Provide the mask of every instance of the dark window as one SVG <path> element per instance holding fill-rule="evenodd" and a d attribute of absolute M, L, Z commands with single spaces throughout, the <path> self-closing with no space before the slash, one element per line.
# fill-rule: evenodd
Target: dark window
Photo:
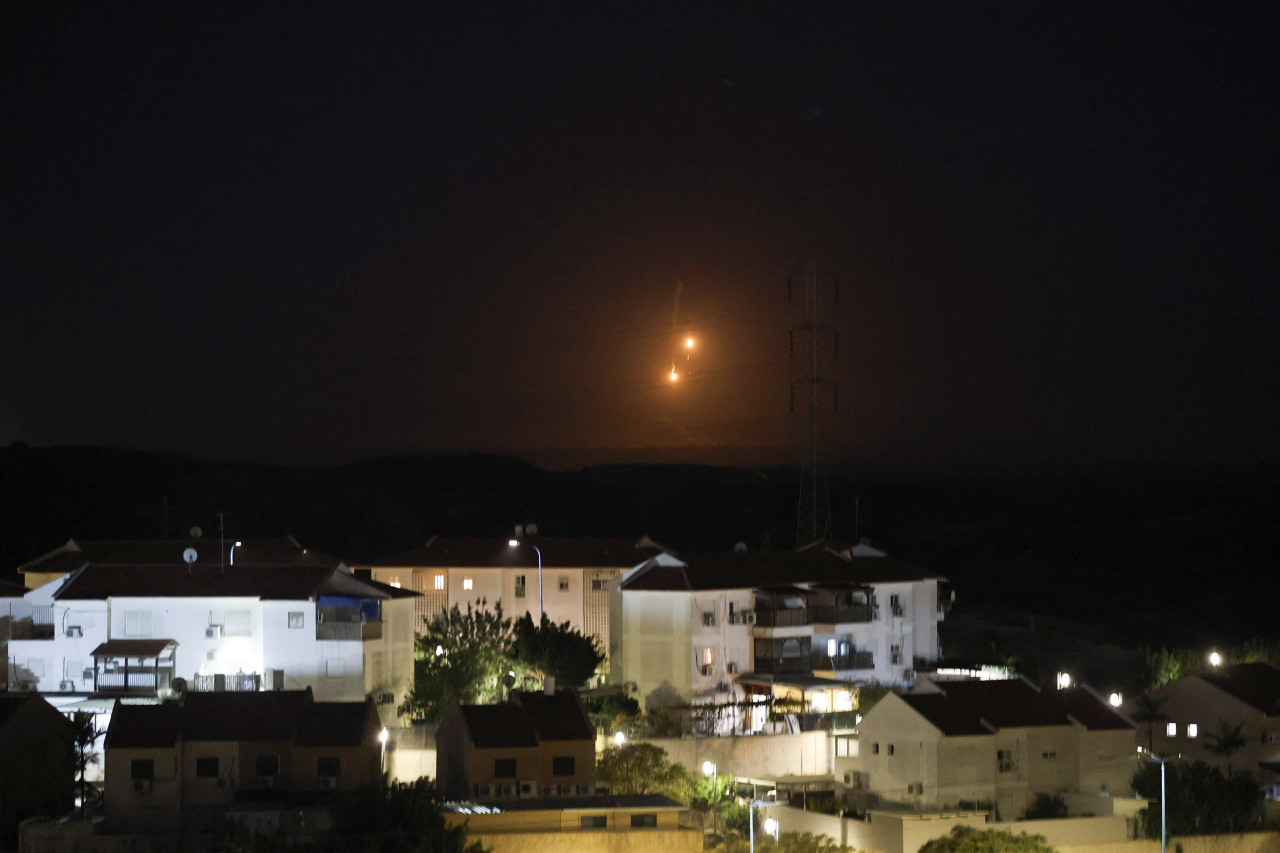
<path fill-rule="evenodd" d="M 524 598 L 526 595 L 526 577 L 523 575 L 517 575 L 515 578 L 515 598 Z"/>
<path fill-rule="evenodd" d="M 516 759 L 495 759 L 494 764 L 494 778 L 515 778 L 517 772 L 516 763 Z"/>
<path fill-rule="evenodd" d="M 337 777 L 341 776 L 341 758 L 332 756 L 323 756 L 317 758 L 317 775 L 321 777 Z"/>
<path fill-rule="evenodd" d="M 218 777 L 219 773 L 219 759 L 216 757 L 198 757 L 195 764 L 196 776 L 202 778 Z"/>
<path fill-rule="evenodd" d="M 880 746 L 878 742 L 873 744 L 873 754 L 879 754 L 880 750 Z"/>
<path fill-rule="evenodd" d="M 575 759 L 572 755 L 565 757 L 554 757 L 552 767 L 554 776 L 573 776 L 575 773 Z"/>
<path fill-rule="evenodd" d="M 299 629 L 305 627 L 305 620 L 304 613 L 300 611 L 292 611 L 288 613 L 288 627 L 291 629 Z"/>
<path fill-rule="evenodd" d="M 255 760 L 255 774 L 258 776 L 278 776 L 280 768 L 280 757 L 277 755 L 258 755 Z"/>
<path fill-rule="evenodd" d="M 150 759 L 133 759 L 131 762 L 131 780 L 154 780 L 154 761 Z"/>
<path fill-rule="evenodd" d="M 597 578 L 591 580 L 591 590 L 596 592 L 604 590 L 604 580 Z"/>
<path fill-rule="evenodd" d="M 631 827 L 635 828 L 650 827 L 657 827 L 657 815 L 652 813 L 650 814 L 635 814 L 631 815 Z"/>
<path fill-rule="evenodd" d="M 892 756 L 895 752 L 895 749 L 893 744 L 889 744 L 888 747 L 888 755 Z"/>
<path fill-rule="evenodd" d="M 580 828 L 585 829 L 602 829 L 607 828 L 607 815 L 589 815 L 580 818 Z"/>

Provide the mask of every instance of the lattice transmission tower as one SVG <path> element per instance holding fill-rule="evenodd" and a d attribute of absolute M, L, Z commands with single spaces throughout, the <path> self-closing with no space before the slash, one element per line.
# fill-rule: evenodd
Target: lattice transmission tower
<path fill-rule="evenodd" d="M 800 305 L 799 319 L 790 328 L 790 360 L 802 373 L 792 380 L 790 391 L 790 408 L 793 415 L 797 413 L 798 404 L 807 410 L 808 421 L 804 439 L 796 527 L 796 548 L 831 536 L 830 498 L 826 467 L 823 461 L 820 425 L 825 417 L 838 414 L 838 383 L 824 374 L 824 366 L 835 361 L 839 355 L 839 334 L 836 328 L 823 322 L 822 315 L 824 290 L 828 292 L 833 304 L 839 304 L 839 279 L 821 277 L 817 262 L 811 258 L 800 272 L 788 277 L 788 303 Z"/>

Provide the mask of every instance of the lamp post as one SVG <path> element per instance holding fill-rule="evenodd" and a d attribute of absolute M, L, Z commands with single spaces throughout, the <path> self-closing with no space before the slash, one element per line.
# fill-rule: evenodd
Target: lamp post
<path fill-rule="evenodd" d="M 537 561 L 539 585 L 539 626 L 544 615 L 543 604 L 543 587 L 542 564 L 542 557 L 540 549 L 536 545 L 516 539 L 509 539 L 509 547 L 516 548 L 522 545 L 533 549 L 537 556 Z"/>
<path fill-rule="evenodd" d="M 378 740 L 380 744 L 380 775 L 385 776 L 385 759 L 386 747 L 389 737 L 389 732 L 387 728 L 382 727 L 378 735 Z"/>
<path fill-rule="evenodd" d="M 1160 791 L 1161 811 L 1161 853 L 1167 853 L 1166 780 L 1166 765 L 1168 761 L 1181 758 L 1181 753 L 1170 759 L 1165 759 L 1138 745 L 1137 751 L 1149 760 L 1159 764 L 1161 785 Z"/>
<path fill-rule="evenodd" d="M 754 800 L 749 803 L 749 825 L 750 853 L 754 853 L 755 849 L 754 842 L 754 810 L 759 807 L 777 805 L 776 800 L 761 799 L 759 800 Z"/>
<path fill-rule="evenodd" d="M 705 760 L 700 768 L 705 776 L 709 776 L 713 779 L 712 790 L 712 794 L 718 801 L 718 769 L 716 763 L 709 760 Z M 715 816 L 714 805 L 712 805 L 712 812 L 713 830 L 715 823 Z M 707 802 L 711 805 L 710 797 Z"/>

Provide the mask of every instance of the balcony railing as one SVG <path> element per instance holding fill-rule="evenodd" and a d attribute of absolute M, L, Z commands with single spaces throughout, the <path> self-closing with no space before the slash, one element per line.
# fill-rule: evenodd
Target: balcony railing
<path fill-rule="evenodd" d="M 153 671 L 118 671 L 110 672 L 102 671 L 97 674 L 97 681 L 96 685 L 98 690 L 155 690 L 157 686 L 157 674 Z"/>
<path fill-rule="evenodd" d="M 810 607 L 811 621 L 815 623 L 833 624 L 844 623 L 868 623 L 874 621 L 876 608 L 871 605 L 847 605 L 845 606 L 826 606 Z"/>
<path fill-rule="evenodd" d="M 782 658 L 755 658 L 754 669 L 757 674 L 773 674 L 777 675 L 790 674 L 803 674 L 811 671 L 809 657 L 786 657 Z"/>
<path fill-rule="evenodd" d="M 225 675 L 219 674 L 196 675 L 194 689 L 201 692 L 256 692 L 262 689 L 261 675 L 257 673 L 237 673 Z"/>
<path fill-rule="evenodd" d="M 53 640 L 55 635 L 55 626 L 51 623 L 44 623 L 34 622 L 29 619 L 14 620 L 10 626 L 10 639 L 17 640 Z"/>
<path fill-rule="evenodd" d="M 841 655 L 828 655 L 824 652 L 814 652 L 811 656 L 811 662 L 813 670 L 855 670 L 874 669 L 873 653 L 869 651 L 863 652 L 853 652 Z"/>
<path fill-rule="evenodd" d="M 811 623 L 810 612 L 808 608 L 796 608 L 775 610 L 759 609 L 755 611 L 757 625 L 765 627 L 786 627 L 806 625 Z"/>
<path fill-rule="evenodd" d="M 382 637 L 382 622 L 378 620 L 367 620 L 361 610 L 347 607 L 319 607 L 316 625 L 316 640 L 338 640 L 355 641 L 379 639 Z"/>

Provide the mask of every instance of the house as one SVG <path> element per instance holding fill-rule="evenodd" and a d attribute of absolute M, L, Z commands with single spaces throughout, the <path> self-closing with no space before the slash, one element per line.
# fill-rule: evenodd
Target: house
<path fill-rule="evenodd" d="M 515 800 L 487 806 L 471 802 L 448 801 L 443 804 L 445 823 L 450 826 L 466 825 L 468 842 L 477 842 L 491 853 L 519 853 L 526 850 L 577 852 L 624 853 L 639 849 L 694 853 L 705 847 L 701 829 L 683 827 L 680 822 L 685 806 L 663 795 L 594 795 L 585 797 Z"/>
<path fill-rule="evenodd" d="M 952 808 L 963 802 L 993 804 L 1002 820 L 1018 819 L 1039 793 L 1079 792 L 1100 795 L 1125 795 L 1136 766 L 1136 727 L 1084 686 L 1044 693 L 1021 679 L 1002 681 L 949 682 L 932 685 L 929 692 L 887 695 L 867 712 L 860 723 L 855 754 L 837 761 L 836 770 L 844 774 L 846 787 L 881 800 L 928 808 Z"/>
<path fill-rule="evenodd" d="M 192 691 L 310 690 L 322 701 L 355 701 L 374 694 L 389 722 L 410 689 L 413 676 L 413 592 L 355 578 L 341 561 L 305 550 L 290 538 L 221 544 L 204 540 L 110 543 L 71 543 L 24 567 L 27 579 L 53 579 L 24 595 L 24 612 L 10 645 L 11 685 L 48 694 L 59 705 L 89 696 L 163 697 L 180 688 Z"/>
<path fill-rule="evenodd" d="M 73 807 L 76 778 L 74 724 L 36 694 L 0 694 L 0 845 L 5 849 L 17 849 L 17 826 L 25 818 L 40 815 L 54 816 L 69 813 Z"/>
<path fill-rule="evenodd" d="M 416 601 L 418 631 L 435 616 L 457 605 L 461 610 L 483 598 L 491 609 L 500 604 L 505 615 L 516 619 L 528 612 L 537 622 L 541 610 L 556 625 L 567 621 L 573 629 L 598 639 L 601 650 L 607 654 L 610 629 L 607 583 L 662 549 L 650 540 L 622 538 L 541 537 L 534 530 L 517 528 L 515 538 L 433 537 L 421 547 L 374 562 L 368 567 L 374 579 L 393 587 L 411 589 L 422 596 Z"/>
<path fill-rule="evenodd" d="M 275 827 L 289 826 L 289 812 L 321 802 L 325 793 L 375 783 L 381 776 L 381 725 L 373 699 L 355 702 L 317 702 L 310 689 L 260 692 L 189 693 L 159 704 L 136 705 L 117 702 L 105 740 L 106 774 L 104 809 L 111 831 L 136 835 L 210 831 L 229 815 L 254 814 L 261 829 L 265 813 Z"/>
<path fill-rule="evenodd" d="M 437 786 L 445 799 L 485 802 L 595 794 L 595 730 L 573 691 L 549 693 L 513 691 L 507 703 L 491 705 L 451 705 L 436 732 L 437 760 Z"/>
<path fill-rule="evenodd" d="M 659 553 L 633 568 L 610 586 L 612 681 L 633 682 L 649 708 L 719 694 L 768 695 L 789 684 L 816 709 L 834 711 L 852 708 L 852 688 L 859 684 L 910 684 L 918 664 L 939 659 L 938 626 L 950 604 L 950 591 L 941 575 L 905 564 L 866 547 L 856 555 L 819 547 L 799 552 Z"/>
<path fill-rule="evenodd" d="M 1230 725 L 1240 724 L 1244 745 L 1229 760 L 1233 771 L 1249 770 L 1258 778 L 1269 799 L 1280 800 L 1280 668 L 1265 662 L 1226 665 L 1176 680 L 1152 692 L 1153 698 L 1164 701 L 1159 710 L 1166 718 L 1152 724 L 1151 741 L 1155 753 L 1163 755 L 1180 753 L 1188 760 L 1202 760 L 1227 772 L 1228 758 L 1212 753 L 1207 747 L 1223 721 Z"/>

